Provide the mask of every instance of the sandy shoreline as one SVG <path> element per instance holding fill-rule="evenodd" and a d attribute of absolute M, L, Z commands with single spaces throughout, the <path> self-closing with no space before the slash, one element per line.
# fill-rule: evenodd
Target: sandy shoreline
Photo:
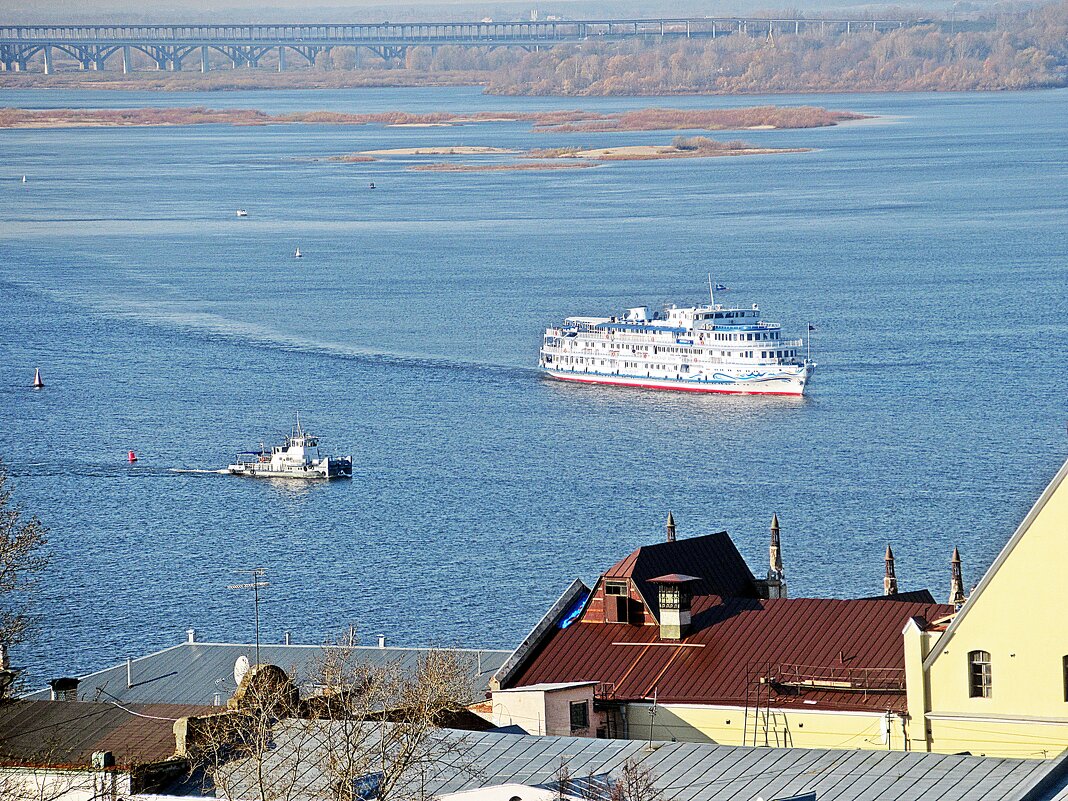
<path fill-rule="evenodd" d="M 811 148 L 773 148 L 757 147 L 681 148 L 673 146 L 637 145 L 633 146 L 619 146 L 554 153 L 550 152 L 540 153 L 534 152 L 527 154 L 536 158 L 555 159 L 580 159 L 598 161 L 631 161 L 688 158 L 709 158 L 731 156 L 764 155 L 811 152 Z"/>
<path fill-rule="evenodd" d="M 358 155 L 371 156 L 410 156 L 433 155 L 468 155 L 491 154 L 514 154 L 519 152 L 511 149 L 481 146 L 431 146 L 423 147 L 380 149 L 360 151 Z"/>

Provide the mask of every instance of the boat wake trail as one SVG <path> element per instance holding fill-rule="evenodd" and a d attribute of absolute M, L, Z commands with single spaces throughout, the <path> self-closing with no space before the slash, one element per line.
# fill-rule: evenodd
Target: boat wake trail
<path fill-rule="evenodd" d="M 213 474 L 226 475 L 229 471 L 226 469 L 192 469 L 170 468 L 170 472 L 188 474 Z"/>

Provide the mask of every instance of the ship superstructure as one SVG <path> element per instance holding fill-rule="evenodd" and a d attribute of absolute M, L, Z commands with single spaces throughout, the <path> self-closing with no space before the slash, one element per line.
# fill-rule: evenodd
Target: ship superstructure
<path fill-rule="evenodd" d="M 806 343 L 804 339 L 784 339 L 780 324 L 762 319 L 757 304 L 747 307 L 726 306 L 716 303 L 713 294 L 708 304 L 690 307 L 668 306 L 664 311 L 651 313 L 648 306 L 630 307 L 622 317 L 567 317 L 561 325 L 545 329 L 539 364 L 544 373 L 561 380 L 661 389 L 739 394 L 802 395 L 815 365 L 805 353 Z"/>
<path fill-rule="evenodd" d="M 319 438 L 304 430 L 298 417 L 293 431 L 285 439 L 284 444 L 272 446 L 269 452 L 264 446 L 258 451 L 249 451 L 238 454 L 236 462 L 228 466 L 229 474 L 253 477 L 278 478 L 323 479 L 352 477 L 352 456 L 324 456 L 319 453 Z"/>

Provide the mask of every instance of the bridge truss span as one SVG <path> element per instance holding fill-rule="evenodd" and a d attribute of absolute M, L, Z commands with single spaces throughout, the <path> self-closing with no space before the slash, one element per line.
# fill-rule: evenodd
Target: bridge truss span
<path fill-rule="evenodd" d="M 864 31 L 884 32 L 918 23 L 904 19 L 863 19 L 727 17 L 590 20 L 555 20 L 520 22 L 445 22 L 354 24 L 141 25 L 0 25 L 0 67 L 7 70 L 25 70 L 40 63 L 46 73 L 54 70 L 53 56 L 58 53 L 71 57 L 81 69 L 101 70 L 120 61 L 124 72 L 131 72 L 133 52 L 144 54 L 158 70 L 180 70 L 188 58 L 198 56 L 201 70 L 211 69 L 211 52 L 224 55 L 232 67 L 257 66 L 267 53 L 276 52 L 278 69 L 285 70 L 288 54 L 294 54 L 313 64 L 318 55 L 335 47 L 364 48 L 385 60 L 403 58 L 409 48 L 451 46 L 474 47 L 517 47 L 529 50 L 566 44 L 620 41 L 629 39 L 666 40 L 684 38 L 713 38 L 726 35 L 772 36 L 782 34 L 844 35 Z"/>

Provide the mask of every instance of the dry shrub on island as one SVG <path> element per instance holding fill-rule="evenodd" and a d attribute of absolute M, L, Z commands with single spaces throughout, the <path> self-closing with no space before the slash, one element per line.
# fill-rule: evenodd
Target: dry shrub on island
<path fill-rule="evenodd" d="M 760 128 L 808 128 L 832 126 L 844 121 L 866 119 L 867 115 L 843 111 L 833 111 L 818 107 L 808 106 L 795 107 L 762 106 L 749 108 L 683 110 L 664 108 L 650 108 L 603 116 L 599 119 L 550 124 L 537 122 L 538 129 L 556 132 L 598 132 L 676 130 L 714 130 Z"/>
<path fill-rule="evenodd" d="M 732 140 L 723 142 L 700 136 L 692 137 L 677 136 L 672 140 L 672 147 L 679 151 L 688 152 L 714 152 L 748 150 L 758 149 L 753 145 L 741 140 Z"/>

